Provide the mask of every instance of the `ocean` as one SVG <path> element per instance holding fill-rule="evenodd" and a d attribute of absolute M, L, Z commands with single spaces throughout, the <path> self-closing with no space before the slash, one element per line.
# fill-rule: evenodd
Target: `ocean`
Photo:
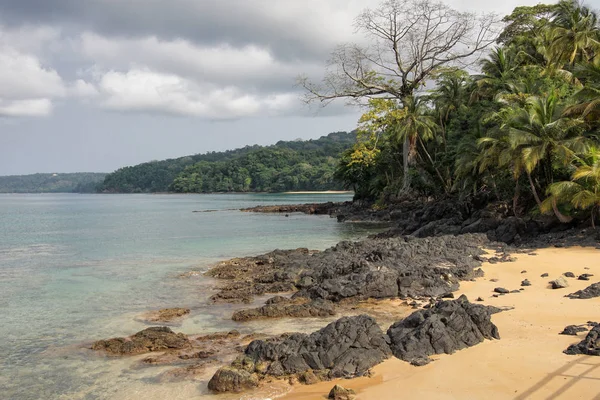
<path fill-rule="evenodd" d="M 371 225 L 340 223 L 328 216 L 262 214 L 239 212 L 240 208 L 258 205 L 299 203 L 350 200 L 350 194 L 336 194 L 88 195 L 72 194 L 0 194 L 0 310 L 2 317 L 0 328 L 0 399 L 202 399 L 215 397 L 206 391 L 206 376 L 181 382 L 162 382 L 157 377 L 167 367 L 140 367 L 139 357 L 112 358 L 100 355 L 87 349 L 92 341 L 118 336 L 128 336 L 149 326 L 138 319 L 145 311 L 171 307 L 186 307 L 192 310 L 190 316 L 173 330 L 190 334 L 200 334 L 234 329 L 245 332 L 279 333 L 292 330 L 308 331 L 323 326 L 326 321 L 313 320 L 237 323 L 230 320 L 232 310 L 239 306 L 212 306 L 208 299 L 213 292 L 214 282 L 198 274 L 183 279 L 181 275 L 191 271 L 203 272 L 219 260 L 235 257 L 254 255 L 277 249 L 304 247 L 322 250 L 342 240 L 357 239 L 377 230 Z M 267 392 L 244 398 L 268 398 Z M 223 399 L 240 397 L 218 396 Z"/>

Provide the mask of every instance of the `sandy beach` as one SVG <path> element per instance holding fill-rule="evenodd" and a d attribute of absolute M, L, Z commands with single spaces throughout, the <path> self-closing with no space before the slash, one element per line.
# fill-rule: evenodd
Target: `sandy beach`
<path fill-rule="evenodd" d="M 591 248 L 549 248 L 536 250 L 537 255 L 516 254 L 516 262 L 482 265 L 486 276 L 474 282 L 463 282 L 457 295 L 464 294 L 472 301 L 482 296 L 485 304 L 513 309 L 493 315 L 492 320 L 499 328 L 501 339 L 482 343 L 454 354 L 433 356 L 434 362 L 424 367 L 414 367 L 396 358 L 392 358 L 373 368 L 374 377 L 321 383 L 309 386 L 296 385 L 284 398 L 292 400 L 323 399 L 336 382 L 357 392 L 356 399 L 507 399 L 600 399 L 600 357 L 564 355 L 563 351 L 570 345 L 581 341 L 587 333 L 581 333 L 576 337 L 557 334 L 566 326 L 584 324 L 588 321 L 600 321 L 600 298 L 585 300 L 568 299 L 565 295 L 584 288 L 600 279 L 599 250 Z M 569 271 L 577 276 L 584 273 L 594 274 L 590 282 L 567 278 L 570 286 L 564 289 L 551 290 L 548 282 Z M 494 288 L 503 287 L 509 290 L 521 289 L 521 281 L 527 278 L 532 284 L 523 291 L 492 298 Z M 550 277 L 542 278 L 542 273 L 548 273 Z"/>

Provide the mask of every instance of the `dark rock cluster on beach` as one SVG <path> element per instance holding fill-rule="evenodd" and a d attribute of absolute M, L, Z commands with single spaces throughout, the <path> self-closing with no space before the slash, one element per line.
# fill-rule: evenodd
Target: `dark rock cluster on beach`
<path fill-rule="evenodd" d="M 497 327 L 491 321 L 490 316 L 495 313 L 500 312 L 498 308 L 470 303 L 465 296 L 461 296 L 458 300 L 438 302 L 433 308 L 416 311 L 408 317 L 392 325 L 387 332 L 391 342 L 391 348 L 395 357 L 411 362 L 416 359 L 425 359 L 434 354 L 451 354 L 464 348 L 473 346 L 481 342 L 485 339 L 500 339 Z"/>
<path fill-rule="evenodd" d="M 582 290 L 577 291 L 566 296 L 572 299 L 592 299 L 590 298 L 600 297 L 600 282 L 591 285 Z"/>
<path fill-rule="evenodd" d="M 581 354 L 585 355 L 600 356 L 600 324 L 595 324 L 595 325 L 581 342 L 570 346 L 564 351 L 565 354 L 572 355 L 577 355 Z"/>
<path fill-rule="evenodd" d="M 430 361 L 429 356 L 434 354 L 451 353 L 475 345 L 486 339 L 499 339 L 498 329 L 491 321 L 491 314 L 501 311 L 497 308 L 470 303 L 464 295 L 460 299 L 440 301 L 428 309 L 415 312 L 408 317 L 393 324 L 385 334 L 373 318 L 366 315 L 344 317 L 309 335 L 298 333 L 287 334 L 274 338 L 253 341 L 246 348 L 244 354 L 231 365 L 220 369 L 210 381 L 209 388 L 217 392 L 230 391 L 237 392 L 252 386 L 265 376 L 283 377 L 296 376 L 301 382 L 310 383 L 341 377 L 354 377 L 368 374 L 369 369 L 393 355 L 417 366 L 425 365 Z"/>
<path fill-rule="evenodd" d="M 388 298 L 402 296 L 424 296 L 437 297 L 458 289 L 460 280 L 468 280 L 484 275 L 479 267 L 484 260 L 482 246 L 493 246 L 483 234 L 468 234 L 457 236 L 444 236 L 428 238 L 415 238 L 410 236 L 391 238 L 371 238 L 356 242 L 342 242 L 322 252 L 313 252 L 303 249 L 276 251 L 255 257 L 233 259 L 220 263 L 206 274 L 225 281 L 213 297 L 213 301 L 250 302 L 254 295 L 291 291 L 295 291 L 294 297 L 337 302 L 344 299 Z"/>

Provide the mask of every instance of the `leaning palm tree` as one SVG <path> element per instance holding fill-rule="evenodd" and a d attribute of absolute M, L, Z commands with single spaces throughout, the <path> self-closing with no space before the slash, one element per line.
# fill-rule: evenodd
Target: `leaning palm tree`
<path fill-rule="evenodd" d="M 558 182 L 549 186 L 548 191 L 549 197 L 543 202 L 542 209 L 543 212 L 548 212 L 554 207 L 556 203 L 568 203 L 576 209 L 590 210 L 591 216 L 591 225 L 595 229 L 595 219 L 600 209 L 600 151 L 597 149 L 592 149 L 588 155 L 592 162 L 587 163 L 580 159 L 581 165 L 573 172 L 571 181 Z"/>

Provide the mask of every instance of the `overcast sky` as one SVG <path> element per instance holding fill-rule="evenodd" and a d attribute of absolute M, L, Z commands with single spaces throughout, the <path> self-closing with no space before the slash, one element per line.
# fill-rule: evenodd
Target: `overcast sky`
<path fill-rule="evenodd" d="M 281 140 L 317 138 L 330 132 L 355 129 L 359 111 L 339 104 L 309 109 L 301 103 L 299 89 L 294 86 L 296 76 L 303 74 L 316 78 L 322 75 L 327 58 L 336 44 L 360 41 L 352 27 L 353 19 L 366 7 L 378 5 L 376 0 L 0 0 L 0 175 L 23 174 L 41 172 L 112 171 L 120 167 L 146 161 L 234 148 L 250 144 L 271 144 Z M 525 0 L 483 1 L 478 0 L 447 0 L 461 10 L 495 12 L 504 16 L 517 5 L 533 5 L 539 1 Z M 589 0 L 586 4 L 597 7 L 600 0 Z"/>

